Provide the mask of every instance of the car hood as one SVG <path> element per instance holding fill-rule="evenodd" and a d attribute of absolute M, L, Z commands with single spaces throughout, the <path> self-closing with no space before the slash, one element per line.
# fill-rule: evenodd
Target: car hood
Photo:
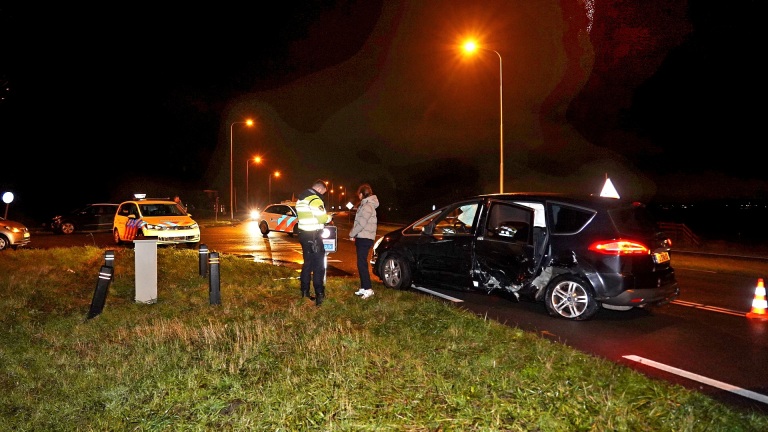
<path fill-rule="evenodd" d="M 142 220 L 147 223 L 153 225 L 176 226 L 190 226 L 196 224 L 194 220 L 187 216 L 151 216 L 147 217 L 143 217 Z"/>
<path fill-rule="evenodd" d="M 26 228 L 26 226 L 21 223 L 9 220 L 0 220 L 0 226 L 2 226 L 10 228 L 15 228 L 23 230 L 27 229 Z"/>

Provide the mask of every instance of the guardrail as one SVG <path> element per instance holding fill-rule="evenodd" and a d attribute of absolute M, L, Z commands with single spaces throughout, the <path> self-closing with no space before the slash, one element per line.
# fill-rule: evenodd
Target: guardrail
<path fill-rule="evenodd" d="M 679 242 L 687 242 L 691 243 L 697 247 L 701 245 L 701 239 L 683 223 L 664 222 L 660 222 L 659 227 L 672 236 L 673 245 Z"/>

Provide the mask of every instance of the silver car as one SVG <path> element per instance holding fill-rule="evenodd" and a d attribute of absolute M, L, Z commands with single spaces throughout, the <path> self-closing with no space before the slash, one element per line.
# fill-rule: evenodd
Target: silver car
<path fill-rule="evenodd" d="M 31 237 L 29 229 L 21 223 L 13 221 L 0 217 L 0 251 L 10 248 L 15 249 L 19 247 L 25 246 L 30 243 Z"/>

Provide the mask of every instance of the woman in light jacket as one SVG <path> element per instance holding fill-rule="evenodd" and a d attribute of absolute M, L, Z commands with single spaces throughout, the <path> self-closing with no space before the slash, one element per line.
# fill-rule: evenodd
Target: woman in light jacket
<path fill-rule="evenodd" d="M 354 293 L 364 299 L 371 297 L 374 293 L 372 289 L 368 258 L 376 237 L 377 227 L 377 215 L 376 210 L 379 205 L 378 197 L 373 194 L 370 184 L 361 184 L 357 191 L 357 195 L 360 202 L 358 206 L 353 226 L 349 235 L 351 240 L 355 242 L 357 257 L 357 267 L 360 279 L 360 289 Z"/>

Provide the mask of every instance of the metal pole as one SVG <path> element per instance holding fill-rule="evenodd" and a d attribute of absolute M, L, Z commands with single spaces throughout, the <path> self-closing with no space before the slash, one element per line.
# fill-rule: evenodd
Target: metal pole
<path fill-rule="evenodd" d="M 246 162 L 246 209 L 247 211 L 249 207 L 250 209 L 249 200 L 249 171 L 250 159 L 247 159 Z"/>
<path fill-rule="evenodd" d="M 504 166 L 503 143 L 503 104 L 502 65 L 502 57 L 497 51 L 493 50 L 499 58 L 500 74 L 499 73 L 500 91 L 500 168 L 499 193 L 503 193 L 504 185 Z"/>
<path fill-rule="evenodd" d="M 271 185 L 272 173 L 269 174 L 268 189 L 268 202 L 271 203 L 272 203 L 271 196 Z"/>
<path fill-rule="evenodd" d="M 230 183 L 229 187 L 230 203 L 230 211 L 231 215 L 230 220 L 234 220 L 233 201 L 234 203 L 233 196 L 233 125 L 238 122 L 233 122 L 230 126 Z"/>

